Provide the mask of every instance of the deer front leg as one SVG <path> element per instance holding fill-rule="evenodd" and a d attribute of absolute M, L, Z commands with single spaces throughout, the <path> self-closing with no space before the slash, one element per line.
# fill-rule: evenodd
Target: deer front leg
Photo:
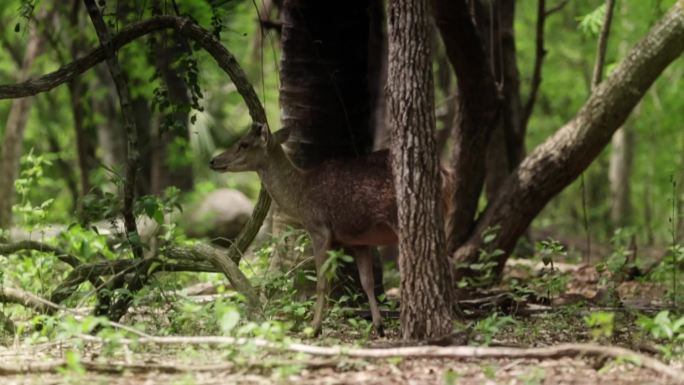
<path fill-rule="evenodd" d="M 312 326 L 314 330 L 314 335 L 317 336 L 321 333 L 323 317 L 327 303 L 329 287 L 329 283 L 323 269 L 323 265 L 327 258 L 327 252 L 331 245 L 331 236 L 329 230 L 322 230 L 311 234 L 314 252 L 314 258 L 317 278 L 316 291 L 317 298 L 314 307 L 314 316 Z"/>
<path fill-rule="evenodd" d="M 371 312 L 373 325 L 379 337 L 384 337 L 384 331 L 382 323 L 382 318 L 375 295 L 374 288 L 374 278 L 372 260 L 372 255 L 370 247 L 358 247 L 354 249 L 355 259 L 362 287 L 367 296 Z"/>

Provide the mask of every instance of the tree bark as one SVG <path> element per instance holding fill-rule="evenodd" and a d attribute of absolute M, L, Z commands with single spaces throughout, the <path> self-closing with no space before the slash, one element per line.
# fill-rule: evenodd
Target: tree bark
<path fill-rule="evenodd" d="M 33 98 L 29 97 L 13 100 L 8 116 L 5 128 L 0 161 L 0 198 L 0 230 L 9 229 L 12 224 L 12 207 L 14 202 L 15 188 L 15 181 L 19 172 L 24 134 L 30 110 L 33 103 Z M 17 81 L 22 82 L 28 78 L 33 64 L 42 49 L 42 41 L 36 28 L 32 28 L 30 33 L 28 43 L 21 66 L 17 74 Z"/>
<path fill-rule="evenodd" d="M 630 52 L 608 78 L 600 84 L 574 118 L 533 151 L 507 179 L 494 202 L 490 204 L 466 243 L 453 254 L 457 262 L 467 265 L 478 260 L 479 251 L 500 249 L 504 252 L 496 258 L 497 272 L 502 270 L 507 258 L 520 235 L 548 201 L 569 184 L 594 160 L 655 80 L 669 64 L 681 55 L 684 50 L 684 0 L 680 0 L 672 8 Z M 484 244 L 482 237 L 483 231 L 492 228 L 499 228 L 498 235 L 494 241 Z M 460 268 L 457 273 L 457 279 L 470 273 L 467 268 Z"/>
<path fill-rule="evenodd" d="M 403 339 L 423 339 L 443 336 L 452 332 L 452 317 L 453 293 L 451 275 L 445 252 L 439 161 L 435 137 L 434 94 L 431 64 L 430 22 L 427 0 L 395 0 L 388 4 L 389 65 L 388 69 L 389 113 L 392 130 L 391 141 L 392 165 L 398 204 L 401 287 L 401 329 Z"/>

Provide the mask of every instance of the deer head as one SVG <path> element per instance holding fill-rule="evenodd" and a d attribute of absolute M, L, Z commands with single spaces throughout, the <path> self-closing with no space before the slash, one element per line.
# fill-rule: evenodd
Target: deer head
<path fill-rule="evenodd" d="M 224 172 L 256 171 L 264 167 L 267 163 L 269 159 L 269 155 L 273 150 L 280 149 L 280 145 L 287 140 L 289 133 L 289 129 L 283 129 L 271 134 L 267 125 L 262 123 L 255 122 L 245 135 L 224 152 L 213 158 L 210 162 L 210 168 L 215 171 Z"/>

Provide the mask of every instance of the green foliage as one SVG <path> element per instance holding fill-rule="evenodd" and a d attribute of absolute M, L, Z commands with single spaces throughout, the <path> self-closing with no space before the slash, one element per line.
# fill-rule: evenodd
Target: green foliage
<path fill-rule="evenodd" d="M 677 318 L 677 316 L 671 316 L 669 310 L 665 310 L 658 313 L 655 317 L 651 318 L 647 316 L 641 315 L 638 321 L 639 326 L 646 331 L 663 344 L 658 346 L 664 356 L 669 359 L 677 357 L 684 357 L 684 316 Z"/>
<path fill-rule="evenodd" d="M 21 218 L 22 222 L 27 228 L 32 229 L 36 228 L 39 224 L 44 224 L 48 214 L 48 210 L 55 200 L 47 199 L 37 205 L 33 205 L 30 199 L 30 194 L 31 190 L 39 188 L 46 184 L 46 178 L 44 178 L 44 167 L 51 165 L 51 161 L 45 155 L 34 155 L 32 148 L 27 155 L 22 158 L 22 164 L 20 176 L 15 181 L 15 189 L 17 197 L 17 202 L 13 207 L 13 212 Z"/>
<path fill-rule="evenodd" d="M 608 338 L 612 336 L 614 331 L 615 318 L 615 314 L 611 312 L 593 312 L 583 318 L 589 328 L 593 339 L 598 340 L 602 338 Z"/>
<path fill-rule="evenodd" d="M 497 313 L 493 313 L 493 314 L 476 322 L 472 329 L 479 336 L 481 344 L 488 347 L 492 342 L 494 337 L 506 327 L 510 325 L 516 325 L 518 322 L 510 316 L 501 316 Z"/>
<path fill-rule="evenodd" d="M 601 5 L 589 13 L 583 16 L 578 18 L 579 22 L 579 28 L 582 32 L 591 36 L 597 36 L 602 28 L 606 13 L 606 4 L 601 4 Z"/>
<path fill-rule="evenodd" d="M 498 264 L 496 259 L 505 252 L 500 249 L 491 249 L 491 246 L 496 238 L 499 228 L 487 228 L 482 234 L 483 244 L 483 248 L 479 250 L 478 262 L 460 265 L 475 272 L 475 278 L 471 277 L 465 277 L 457 284 L 460 289 L 465 287 L 474 288 L 486 286 L 491 283 L 492 279 L 495 277 L 494 273 L 494 269 Z"/>
<path fill-rule="evenodd" d="M 342 266 L 349 263 L 353 263 L 353 257 L 344 253 L 343 250 L 329 250 L 327 253 L 328 257 L 321 267 L 322 271 L 324 275 L 329 281 L 333 281 L 338 279 L 338 275 Z"/>

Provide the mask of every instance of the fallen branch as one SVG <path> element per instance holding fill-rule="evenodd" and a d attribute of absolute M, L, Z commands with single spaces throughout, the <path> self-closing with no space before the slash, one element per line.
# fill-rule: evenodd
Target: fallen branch
<path fill-rule="evenodd" d="M 55 310 L 35 303 L 43 304 L 48 303 L 59 304 L 68 298 L 82 282 L 91 281 L 97 293 L 112 280 L 104 281 L 98 277 L 105 276 L 119 276 L 138 269 L 143 270 L 151 275 L 158 272 L 206 272 L 223 273 L 230 283 L 233 289 L 241 294 L 246 298 L 249 311 L 255 315 L 259 314 L 260 302 L 256 291 L 235 263 L 228 257 L 226 251 L 209 245 L 199 244 L 193 246 L 171 246 L 163 249 L 161 255 L 147 258 L 140 260 L 136 259 L 106 260 L 77 265 L 52 293 L 49 301 L 30 293 L 18 294 L 17 289 L 4 289 L 10 291 L 8 295 L 4 297 L 0 291 L 0 302 L 7 302 L 20 304 L 33 309 L 42 313 Z M 59 249 L 36 242 L 26 243 L 20 241 L 21 245 L 11 244 L 0 245 L 13 252 L 23 250 L 22 246 L 31 246 L 31 249 L 60 253 Z M 38 302 L 31 300 L 35 298 Z"/>
<path fill-rule="evenodd" d="M 341 346 L 327 347 L 309 345 L 298 343 L 280 343 L 259 339 L 250 339 L 219 336 L 200 336 L 196 337 L 178 336 L 159 337 L 147 335 L 143 333 L 135 333 L 144 336 L 137 339 L 124 339 L 116 341 L 123 344 L 192 345 L 230 345 L 237 346 L 248 345 L 271 350 L 308 354 L 318 356 L 338 356 L 354 358 L 378 359 L 402 357 L 407 358 L 433 358 L 456 359 L 492 358 L 519 359 L 556 359 L 568 357 L 606 357 L 625 360 L 637 366 L 649 369 L 662 375 L 667 376 L 675 383 L 684 384 L 684 372 L 669 366 L 656 359 L 622 347 L 602 346 L 591 344 L 562 344 L 554 346 L 531 348 L 454 346 L 445 347 L 437 346 L 420 346 L 376 349 L 350 348 Z M 88 335 L 81 335 L 82 339 L 98 342 L 105 342 L 101 338 Z"/>
<path fill-rule="evenodd" d="M 0 303 L 11 303 L 18 304 L 31 309 L 35 310 L 40 313 L 46 313 L 54 304 L 34 294 L 18 289 L 6 287 L 0 287 Z"/>
<path fill-rule="evenodd" d="M 236 366 L 232 363 L 227 363 L 211 365 L 193 365 L 171 364 L 139 364 L 117 363 L 111 363 L 87 361 L 79 361 L 78 366 L 88 371 L 115 374 L 126 372 L 144 373 L 153 371 L 165 373 L 177 373 L 211 371 L 223 371 L 231 369 Z M 4 365 L 0 364 L 0 376 L 46 373 L 54 373 L 70 367 L 68 363 L 64 360 L 46 362 L 37 362 L 15 363 L 11 365 Z"/>
<path fill-rule="evenodd" d="M 26 240 L 13 243 L 0 243 L 0 255 L 7 255 L 16 253 L 20 251 L 31 250 L 54 254 L 58 259 L 74 268 L 81 264 L 80 260 L 74 256 L 56 247 L 48 245 L 44 243 Z"/>

